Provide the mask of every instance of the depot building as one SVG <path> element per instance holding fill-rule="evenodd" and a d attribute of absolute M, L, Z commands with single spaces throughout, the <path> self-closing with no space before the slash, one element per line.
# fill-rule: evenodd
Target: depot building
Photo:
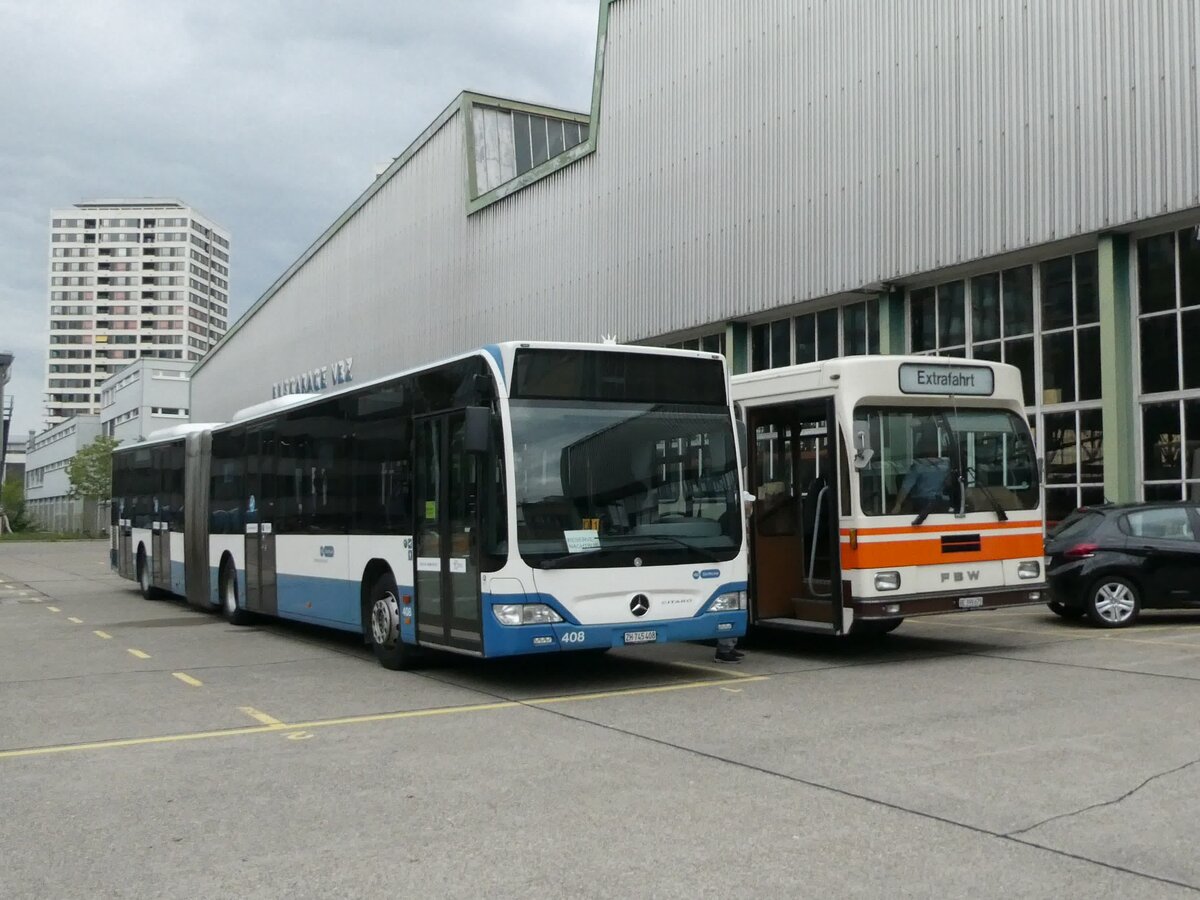
<path fill-rule="evenodd" d="M 1200 497 L 1200 100 L 1195 73 L 1200 51 L 1200 0 L 1000 0 L 985 4 L 935 0 L 917 7 L 885 0 L 762 0 L 750 5 L 721 0 L 601 0 L 591 108 L 579 112 L 468 92 L 459 95 L 269 289 L 193 372 L 191 408 L 194 421 L 225 421 L 238 409 L 287 393 L 329 391 L 505 339 L 622 340 L 721 351 L 738 373 L 851 354 L 908 352 L 1004 361 L 1021 369 L 1028 413 L 1047 469 L 1047 517 L 1054 521 L 1082 502 Z"/>

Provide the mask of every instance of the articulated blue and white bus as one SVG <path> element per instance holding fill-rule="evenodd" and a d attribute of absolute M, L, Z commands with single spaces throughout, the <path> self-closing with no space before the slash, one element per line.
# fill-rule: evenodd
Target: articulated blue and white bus
<path fill-rule="evenodd" d="M 426 648 L 487 657 L 739 636 L 746 630 L 748 550 L 741 498 L 741 466 L 724 360 L 716 354 L 604 344 L 506 343 L 336 393 L 282 397 L 242 411 L 228 424 L 183 426 L 114 452 L 112 565 L 150 597 L 166 591 L 222 613 L 236 625 L 260 613 L 360 633 L 385 667 L 413 666 Z"/>

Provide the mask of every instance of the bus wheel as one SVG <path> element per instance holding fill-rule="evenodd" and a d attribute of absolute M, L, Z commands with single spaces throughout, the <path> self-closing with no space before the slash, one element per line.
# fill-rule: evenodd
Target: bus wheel
<path fill-rule="evenodd" d="M 862 620 L 854 622 L 851 628 L 850 635 L 854 637 L 872 638 L 881 637 L 894 631 L 904 621 L 903 617 L 889 619 L 871 620 Z"/>
<path fill-rule="evenodd" d="M 151 600 L 157 599 L 160 595 L 157 589 L 151 585 L 151 581 L 150 572 L 145 553 L 143 548 L 139 547 L 136 566 L 137 566 L 137 578 L 140 591 L 144 599 Z"/>
<path fill-rule="evenodd" d="M 236 571 L 229 559 L 224 559 L 220 571 L 219 589 L 222 614 L 229 623 L 235 625 L 248 625 L 252 615 L 238 605 L 238 592 Z"/>
<path fill-rule="evenodd" d="M 364 624 L 365 635 L 377 659 L 383 667 L 393 670 L 405 670 L 413 667 L 417 663 L 418 650 L 405 645 L 399 635 L 400 615 L 397 586 L 392 575 L 388 573 L 378 578 L 370 593 Z"/>

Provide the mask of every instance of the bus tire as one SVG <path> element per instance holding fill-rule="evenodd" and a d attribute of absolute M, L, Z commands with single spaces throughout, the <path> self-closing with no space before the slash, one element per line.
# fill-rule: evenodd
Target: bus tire
<path fill-rule="evenodd" d="M 874 638 L 881 637 L 890 633 L 897 629 L 904 620 L 903 616 L 889 619 L 869 620 L 861 620 L 853 623 L 850 633 L 851 637 Z"/>
<path fill-rule="evenodd" d="M 220 606 L 223 617 L 231 624 L 237 626 L 250 624 L 252 615 L 238 604 L 238 587 L 237 574 L 230 558 L 226 556 L 222 561 L 219 578 L 219 594 Z"/>
<path fill-rule="evenodd" d="M 137 555 L 136 572 L 138 587 L 144 599 L 151 600 L 159 599 L 161 595 L 159 591 L 152 586 L 150 570 L 143 545 L 139 546 Z"/>
<path fill-rule="evenodd" d="M 419 660 L 419 651 L 403 642 L 399 634 L 400 616 L 398 589 L 393 575 L 388 571 L 377 579 L 370 592 L 364 614 L 364 637 L 371 647 L 376 658 L 383 667 L 392 670 L 404 670 L 414 668 Z"/>

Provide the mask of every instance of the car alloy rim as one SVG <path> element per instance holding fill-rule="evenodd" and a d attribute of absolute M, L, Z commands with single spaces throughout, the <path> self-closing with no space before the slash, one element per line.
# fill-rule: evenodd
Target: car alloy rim
<path fill-rule="evenodd" d="M 1098 588 L 1095 599 L 1095 607 L 1098 614 L 1105 620 L 1112 623 L 1120 623 L 1129 619 L 1133 612 L 1135 603 L 1133 593 L 1129 587 L 1120 583 L 1107 583 Z"/>
<path fill-rule="evenodd" d="M 389 590 L 376 601 L 372 610 L 372 636 L 375 644 L 389 650 L 394 646 L 398 636 L 399 614 L 398 605 L 395 595 Z"/>

